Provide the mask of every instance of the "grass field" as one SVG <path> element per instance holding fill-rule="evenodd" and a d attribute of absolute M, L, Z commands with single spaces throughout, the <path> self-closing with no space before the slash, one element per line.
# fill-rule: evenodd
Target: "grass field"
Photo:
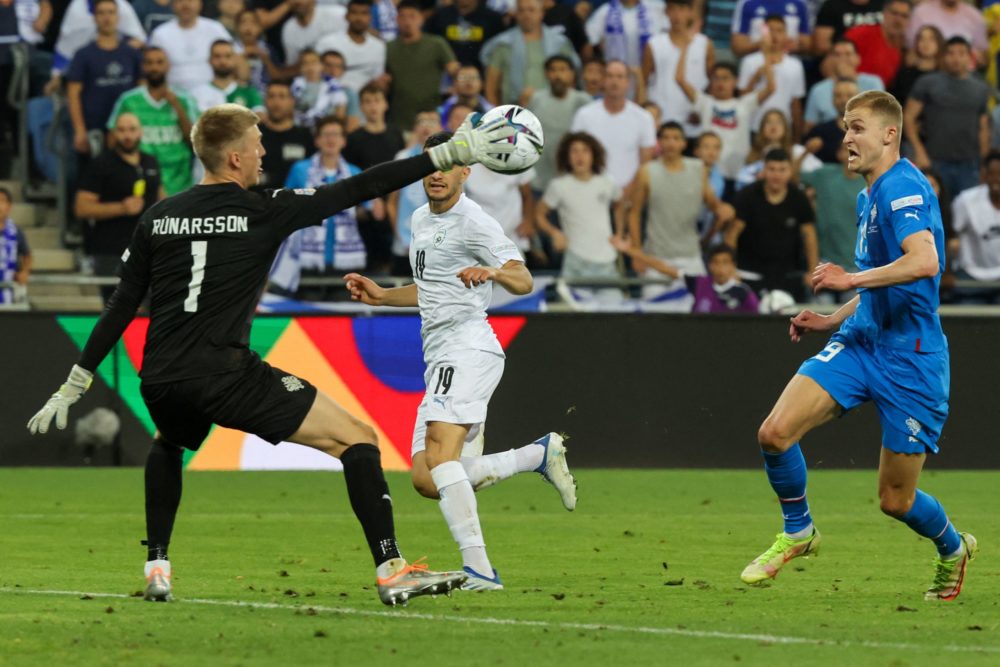
<path fill-rule="evenodd" d="M 581 471 L 579 510 L 567 514 L 550 487 L 531 477 L 516 478 L 479 495 L 480 511 L 492 558 L 508 590 L 414 599 L 406 609 L 385 609 L 374 595 L 372 567 L 338 473 L 189 473 L 172 549 L 176 603 L 152 605 L 132 596 L 142 585 L 142 474 L 140 470 L 0 470 L 0 665 L 66 664 L 299 665 L 717 665 L 721 664 L 936 665 L 1000 664 L 1000 568 L 992 555 L 1000 541 L 1000 472 L 928 473 L 922 487 L 942 498 L 958 527 L 975 533 L 983 547 L 960 598 L 952 603 L 925 603 L 921 596 L 931 577 L 932 545 L 878 512 L 874 472 L 814 472 L 809 480 L 812 508 L 825 539 L 819 558 L 795 561 L 769 588 L 745 588 L 737 577 L 746 562 L 769 545 L 780 526 L 778 510 L 762 473 L 751 471 Z M 432 567 L 456 568 L 461 561 L 435 503 L 416 497 L 404 475 L 391 476 L 400 542 L 410 559 L 426 554 Z"/>

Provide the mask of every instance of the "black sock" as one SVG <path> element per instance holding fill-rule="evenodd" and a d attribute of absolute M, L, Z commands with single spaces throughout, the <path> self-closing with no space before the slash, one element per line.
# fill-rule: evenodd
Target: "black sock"
<path fill-rule="evenodd" d="M 183 450 L 156 437 L 147 458 L 145 470 L 145 504 L 147 531 L 147 539 L 144 543 L 148 550 L 148 560 L 167 559 L 167 547 L 170 541 L 174 522 L 181 498 L 182 484 Z"/>
<path fill-rule="evenodd" d="M 353 510 L 362 526 L 376 566 L 388 560 L 401 557 L 396 542 L 391 499 L 380 461 L 380 453 L 377 447 L 371 444 L 355 444 L 347 449 L 341 457 L 349 497 Z"/>

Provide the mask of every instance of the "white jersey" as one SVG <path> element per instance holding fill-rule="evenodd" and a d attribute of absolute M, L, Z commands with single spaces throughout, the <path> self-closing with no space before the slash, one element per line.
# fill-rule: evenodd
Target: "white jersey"
<path fill-rule="evenodd" d="M 425 361 L 429 368 L 436 361 L 457 350 L 481 350 L 503 356 L 503 351 L 485 315 L 490 302 L 493 288 L 492 282 L 468 289 L 457 276 L 463 269 L 477 266 L 500 267 L 510 260 L 524 261 L 514 242 L 506 237 L 499 223 L 484 212 L 480 206 L 463 194 L 452 208 L 441 214 L 432 214 L 427 203 L 413 213 L 411 224 L 412 238 L 409 250 L 410 261 L 418 291 L 418 302 L 422 322 L 421 331 Z"/>
<path fill-rule="evenodd" d="M 1000 210 L 994 207 L 990 199 L 988 185 L 983 184 L 961 192 L 952 204 L 953 214 L 953 228 L 960 240 L 960 247 L 957 265 L 974 279 L 982 281 L 993 281 L 1000 280 Z"/>

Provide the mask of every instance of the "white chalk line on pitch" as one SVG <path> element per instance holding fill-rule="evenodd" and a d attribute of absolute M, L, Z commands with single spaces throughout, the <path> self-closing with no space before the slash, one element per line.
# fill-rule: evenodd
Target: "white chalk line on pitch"
<path fill-rule="evenodd" d="M 371 610 L 320 605 L 291 605 L 274 603 L 231 600 L 185 598 L 173 604 L 195 604 L 212 606 L 294 611 L 307 609 L 339 615 L 386 618 L 549 629 L 598 631 L 693 638 L 730 640 L 789 645 L 807 645 L 841 647 L 854 647 L 916 651 L 938 650 L 960 653 L 1000 653 L 1000 646 L 977 646 L 917 644 L 889 642 L 843 640 L 689 629 L 685 628 L 652 627 L 591 623 L 538 621 L 517 619 L 434 614 L 404 610 Z M 8 587 L 0 587 L 0 593 L 101 598 L 114 599 L 133 599 L 129 594 Z"/>

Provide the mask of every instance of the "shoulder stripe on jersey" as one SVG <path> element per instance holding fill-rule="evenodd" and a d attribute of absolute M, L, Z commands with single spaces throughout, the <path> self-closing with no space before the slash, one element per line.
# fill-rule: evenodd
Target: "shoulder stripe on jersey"
<path fill-rule="evenodd" d="M 890 205 L 892 211 L 909 206 L 918 206 L 924 204 L 923 196 L 918 194 L 900 198 L 893 200 Z"/>

